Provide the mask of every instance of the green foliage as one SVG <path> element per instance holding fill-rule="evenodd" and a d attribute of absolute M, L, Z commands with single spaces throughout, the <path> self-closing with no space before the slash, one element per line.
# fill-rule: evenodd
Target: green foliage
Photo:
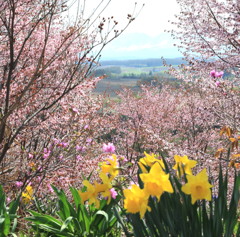
<path fill-rule="evenodd" d="M 73 200 L 73 204 L 69 202 L 65 192 L 54 187 L 53 188 L 58 197 L 58 201 L 59 211 L 57 212 L 57 216 L 48 215 L 29 210 L 32 216 L 26 218 L 26 220 L 31 221 L 33 229 L 37 232 L 44 232 L 50 234 L 46 236 L 57 236 L 61 237 L 68 236 L 82 236 L 95 237 L 110 236 L 112 229 L 116 227 L 117 223 L 117 218 L 114 216 L 113 207 L 115 203 L 113 199 L 108 206 L 106 203 L 106 200 L 100 200 L 100 208 L 96 209 L 93 205 L 84 205 L 81 203 L 81 199 L 78 192 L 75 188 L 70 188 L 72 194 Z"/>
<path fill-rule="evenodd" d="M 235 169 L 234 186 L 231 198 L 228 202 L 227 194 L 229 194 L 228 185 L 228 173 L 224 177 L 222 169 L 220 166 L 219 177 L 219 184 L 218 195 L 210 201 L 197 201 L 193 206 L 191 203 L 191 197 L 182 192 L 181 189 L 182 185 L 176 176 L 171 176 L 171 182 L 175 192 L 171 194 L 166 192 L 161 196 L 161 200 L 158 202 L 156 198 L 151 197 L 149 200 L 149 205 L 151 208 L 151 212 L 146 212 L 144 219 L 141 219 L 139 214 L 127 214 L 127 218 L 133 227 L 133 235 L 139 237 L 160 237 L 170 237 L 168 236 L 177 237 L 218 237 L 222 236 L 227 237 L 236 236 L 240 236 L 240 227 L 238 217 L 239 212 L 238 207 L 239 199 L 240 195 L 239 191 L 240 183 L 240 176 Z M 130 236 L 129 232 L 125 230 L 126 235 Z M 140 179 L 139 181 L 140 186 L 143 185 Z M 118 216 L 119 221 L 122 221 L 120 216 Z"/>
<path fill-rule="evenodd" d="M 17 236 L 17 235 L 13 233 L 15 232 L 17 225 L 17 211 L 19 204 L 20 197 L 19 197 L 15 200 L 11 201 L 7 207 L 6 200 L 6 196 L 3 190 L 2 186 L 0 186 L 0 237 L 11 236 Z"/>

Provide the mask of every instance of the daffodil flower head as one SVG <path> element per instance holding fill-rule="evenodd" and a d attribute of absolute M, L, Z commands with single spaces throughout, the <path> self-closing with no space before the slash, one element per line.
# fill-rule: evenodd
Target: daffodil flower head
<path fill-rule="evenodd" d="M 197 162 L 198 161 L 190 160 L 189 160 L 187 155 L 183 156 L 175 155 L 174 158 L 176 163 L 173 168 L 173 169 L 177 170 L 177 174 L 180 178 L 184 173 L 187 174 L 192 175 L 192 171 L 191 169 L 196 166 Z"/>
<path fill-rule="evenodd" d="M 162 169 L 162 172 L 164 168 L 165 170 L 165 166 L 163 161 L 161 160 L 163 159 L 159 159 L 158 160 L 157 155 L 153 154 L 155 153 L 149 154 L 145 152 L 144 151 L 145 157 L 141 158 L 138 163 L 138 164 L 141 169 L 143 173 L 147 173 L 148 172 L 146 168 L 147 167 L 152 167 L 155 163 L 159 163 Z"/>
<path fill-rule="evenodd" d="M 191 203 L 194 204 L 197 200 L 201 200 L 204 199 L 210 201 L 211 201 L 212 197 L 210 188 L 213 187 L 208 181 L 208 178 L 206 168 L 196 175 L 197 176 L 191 175 L 187 175 L 187 180 L 188 182 L 184 185 L 181 188 L 184 193 L 191 195 Z"/>
<path fill-rule="evenodd" d="M 95 190 L 94 184 L 93 186 L 88 180 L 84 180 L 83 183 L 83 184 L 87 189 L 87 191 L 86 192 L 78 191 L 79 194 L 81 198 L 82 203 L 83 203 L 89 199 L 93 194 L 94 196 Z"/>
<path fill-rule="evenodd" d="M 117 158 L 115 154 L 114 154 L 109 158 L 108 157 L 107 161 L 102 163 L 101 168 L 101 169 L 103 173 L 108 174 L 112 176 L 112 178 L 115 178 L 118 174 L 119 173 L 118 168 L 119 168 Z"/>
<path fill-rule="evenodd" d="M 159 163 L 155 163 L 151 168 L 149 173 L 144 173 L 140 174 L 140 177 L 144 184 L 144 189 L 147 194 L 152 196 L 156 196 L 158 199 L 159 202 L 161 196 L 165 191 L 171 193 L 173 193 L 173 189 L 171 183 L 169 179 L 169 174 L 164 173 Z"/>
<path fill-rule="evenodd" d="M 107 200 L 107 204 L 109 204 L 111 200 L 112 196 L 112 191 L 111 193 L 112 185 L 111 183 L 112 179 L 108 177 L 105 173 L 101 172 L 99 175 L 99 177 L 100 177 L 102 181 L 105 186 L 106 189 L 102 192 L 102 196 L 107 198 L 108 202 Z"/>
<path fill-rule="evenodd" d="M 108 185 L 106 184 L 100 184 L 95 181 L 93 186 L 88 180 L 84 180 L 83 182 L 84 186 L 88 187 L 86 192 L 82 192 L 80 191 L 78 192 L 81 198 L 82 203 L 83 203 L 88 200 L 89 200 L 89 204 L 95 204 L 96 208 L 99 208 L 100 204 L 99 199 L 98 201 L 99 194 L 108 190 Z"/>
<path fill-rule="evenodd" d="M 30 203 L 30 202 L 33 198 L 33 189 L 31 185 L 27 185 L 26 189 L 25 187 L 25 192 L 22 193 L 22 200 L 24 204 L 26 204 Z"/>
<path fill-rule="evenodd" d="M 125 197 L 124 202 L 124 208 L 128 211 L 126 212 L 132 213 L 134 214 L 139 212 L 140 213 L 140 217 L 143 218 L 145 214 L 146 210 L 151 211 L 151 209 L 148 205 L 148 201 L 149 195 L 148 196 L 144 189 L 140 189 L 140 187 L 134 184 L 135 185 L 132 185 L 130 189 L 127 189 L 123 190 L 124 196 Z"/>

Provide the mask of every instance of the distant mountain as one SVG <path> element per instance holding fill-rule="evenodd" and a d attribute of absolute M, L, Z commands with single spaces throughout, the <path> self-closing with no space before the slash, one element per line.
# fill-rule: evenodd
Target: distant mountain
<path fill-rule="evenodd" d="M 136 67 L 150 67 L 159 66 L 163 66 L 163 60 L 160 58 L 157 58 L 153 59 L 140 59 L 122 60 L 104 60 L 100 61 L 100 65 L 103 66 L 117 66 Z M 165 60 L 167 64 L 175 65 L 186 64 L 187 62 L 181 58 L 166 58 L 168 59 L 163 59 Z"/>
<path fill-rule="evenodd" d="M 112 41 L 110 44 L 106 46 L 102 53 L 102 60 L 121 60 L 136 59 L 159 58 L 163 57 L 168 58 L 173 58 L 182 57 L 182 55 L 174 45 L 174 41 L 168 33 L 163 33 L 157 36 L 150 36 L 146 34 L 140 33 L 136 33 L 124 34 L 120 36 L 120 37 Z"/>

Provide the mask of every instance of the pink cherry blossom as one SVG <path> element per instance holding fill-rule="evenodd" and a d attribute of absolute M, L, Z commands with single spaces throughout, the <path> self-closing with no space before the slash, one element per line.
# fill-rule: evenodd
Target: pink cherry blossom
<path fill-rule="evenodd" d="M 113 188 L 110 189 L 111 197 L 114 199 L 116 199 L 117 195 L 117 193 L 115 189 Z"/>
<path fill-rule="evenodd" d="M 50 156 L 51 152 L 48 148 L 44 148 L 44 151 L 43 158 L 46 159 Z"/>
<path fill-rule="evenodd" d="M 215 77 L 218 78 L 222 77 L 224 73 L 223 71 L 219 71 L 221 72 L 216 72 Z"/>
<path fill-rule="evenodd" d="M 121 157 L 121 158 L 123 162 L 127 162 L 128 161 L 126 157 L 125 156 Z"/>
<path fill-rule="evenodd" d="M 69 143 L 67 142 L 62 142 L 61 144 L 63 148 L 67 148 L 69 145 Z"/>
<path fill-rule="evenodd" d="M 104 142 L 103 146 L 102 150 L 103 148 L 103 152 L 110 153 L 114 153 L 115 151 L 115 145 L 114 147 L 113 143 L 111 143 L 105 144 Z"/>
<path fill-rule="evenodd" d="M 87 149 L 83 146 L 76 145 L 76 151 L 83 152 Z"/>
<path fill-rule="evenodd" d="M 74 108 L 73 107 L 72 111 L 77 114 L 79 113 L 78 109 Z"/>
<path fill-rule="evenodd" d="M 210 72 L 210 76 L 214 78 L 216 77 L 216 72 L 217 71 L 213 70 Z"/>
<path fill-rule="evenodd" d="M 84 129 L 88 129 L 89 127 L 89 125 L 85 125 L 84 128 Z"/>
<path fill-rule="evenodd" d="M 91 137 L 90 139 L 89 137 L 86 141 L 87 143 L 91 143 L 92 141 Z"/>
<path fill-rule="evenodd" d="M 46 148 L 44 148 L 44 152 L 45 154 L 48 153 L 48 149 Z"/>
<path fill-rule="evenodd" d="M 16 181 L 15 185 L 17 185 L 15 186 L 19 188 L 23 186 L 23 182 L 19 181 Z"/>
<path fill-rule="evenodd" d="M 221 83 L 218 81 L 216 81 L 215 84 L 218 88 L 219 87 Z"/>
<path fill-rule="evenodd" d="M 214 70 L 213 69 L 210 73 L 210 76 L 214 78 L 219 78 L 223 76 L 224 72 L 222 71 L 218 72 Z"/>
<path fill-rule="evenodd" d="M 60 140 L 56 138 L 54 138 L 53 141 L 55 145 L 60 143 Z"/>

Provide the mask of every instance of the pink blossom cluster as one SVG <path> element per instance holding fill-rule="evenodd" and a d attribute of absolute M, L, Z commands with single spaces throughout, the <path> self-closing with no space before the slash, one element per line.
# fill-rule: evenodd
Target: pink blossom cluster
<path fill-rule="evenodd" d="M 15 185 L 16 185 L 17 188 L 21 188 L 23 186 L 23 182 L 21 181 L 16 181 Z"/>
<path fill-rule="evenodd" d="M 69 143 L 67 142 L 61 142 L 57 144 L 58 147 L 67 148 L 69 145 Z"/>
<path fill-rule="evenodd" d="M 114 199 L 116 199 L 117 195 L 117 193 L 115 189 L 113 188 L 110 189 L 111 197 Z"/>
<path fill-rule="evenodd" d="M 44 148 L 44 153 L 43 151 L 44 155 L 43 153 L 43 158 L 46 159 L 50 156 L 51 152 L 52 151 L 47 148 Z"/>
<path fill-rule="evenodd" d="M 87 151 L 86 150 L 86 148 L 87 147 L 83 146 L 76 145 L 76 151 L 83 152 Z"/>
<path fill-rule="evenodd" d="M 210 73 L 210 76 L 214 78 L 221 78 L 224 74 L 224 72 L 222 71 L 218 72 L 214 70 L 213 69 Z"/>
<path fill-rule="evenodd" d="M 115 151 L 115 145 L 114 147 L 113 143 L 104 144 L 106 143 L 104 143 L 102 148 L 103 150 L 103 152 L 110 153 L 114 153 Z"/>

